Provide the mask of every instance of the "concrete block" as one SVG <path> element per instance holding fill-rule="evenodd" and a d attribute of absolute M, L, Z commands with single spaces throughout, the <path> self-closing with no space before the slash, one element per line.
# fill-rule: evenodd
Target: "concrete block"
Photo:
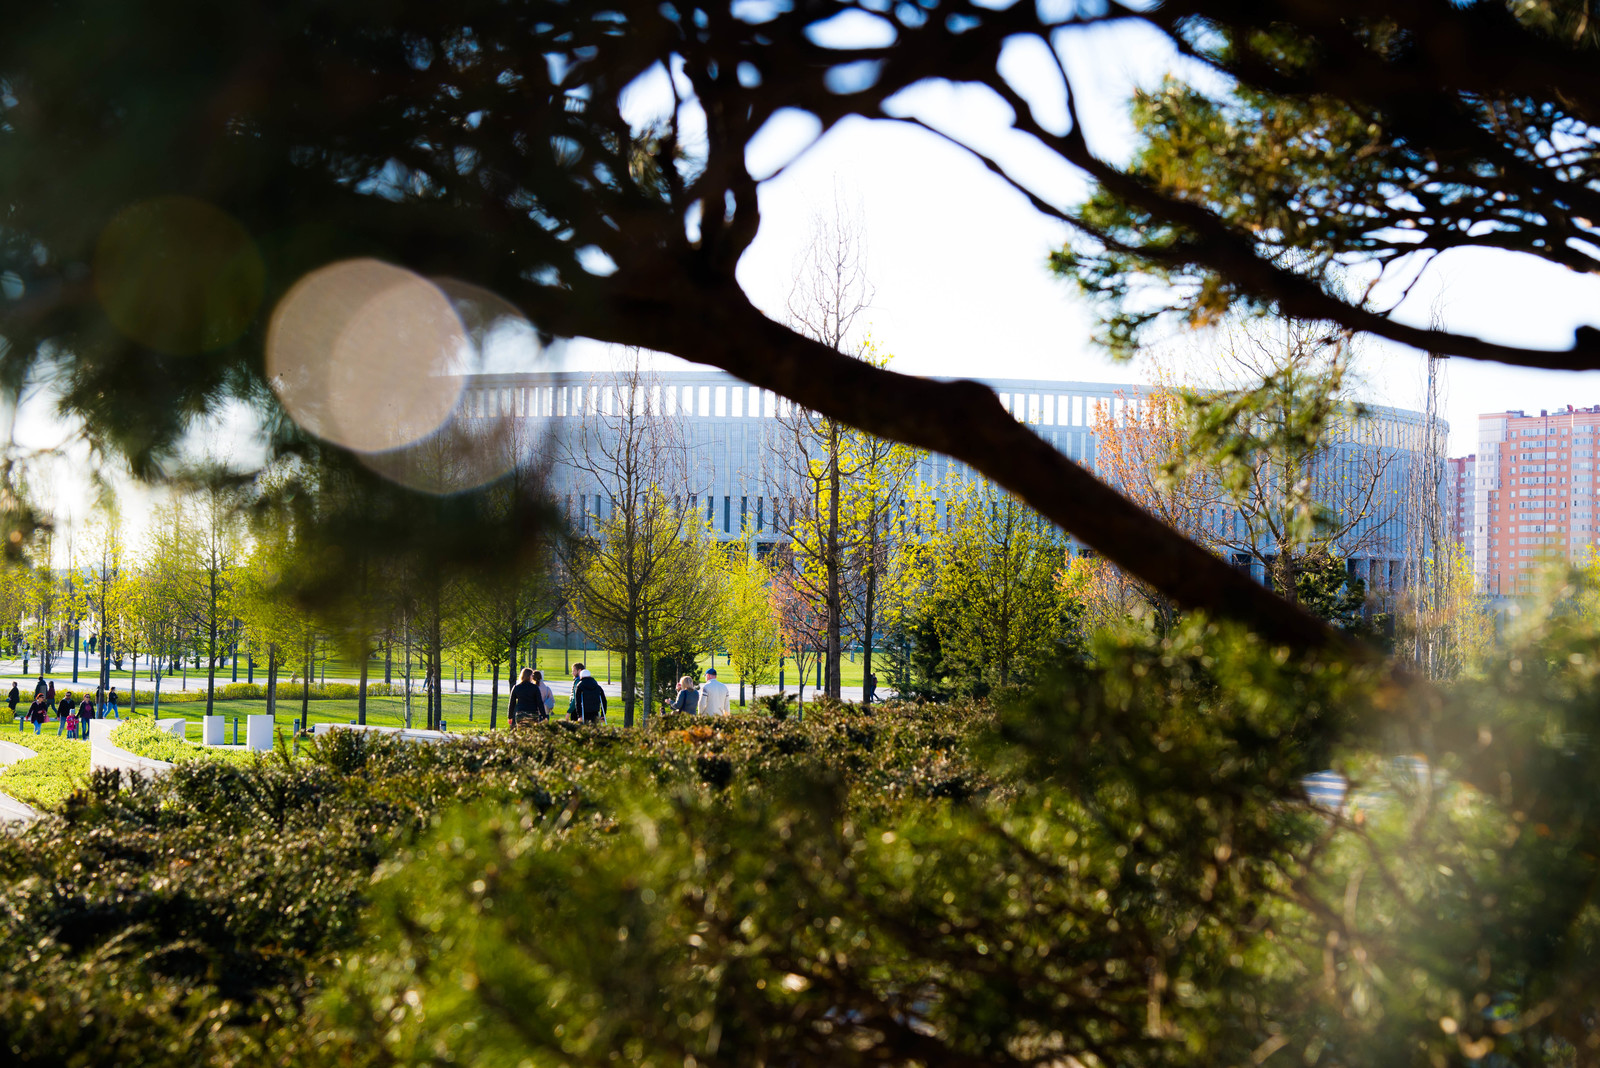
<path fill-rule="evenodd" d="M 246 746 L 250 751 L 265 752 L 273 750 L 275 731 L 275 716 L 261 714 L 252 714 L 247 717 L 246 732 Z"/>
<path fill-rule="evenodd" d="M 209 715 L 202 718 L 202 744 L 209 746 L 218 746 L 226 744 L 226 717 L 218 715 Z"/>
<path fill-rule="evenodd" d="M 167 732 L 177 739 L 182 740 L 186 739 L 186 731 L 188 720 L 182 717 L 178 718 L 156 719 L 155 724 L 157 729 Z"/>

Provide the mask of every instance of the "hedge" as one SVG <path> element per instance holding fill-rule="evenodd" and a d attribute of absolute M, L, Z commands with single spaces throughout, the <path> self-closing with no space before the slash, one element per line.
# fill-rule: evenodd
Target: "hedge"
<path fill-rule="evenodd" d="M 113 743 L 139 756 L 176 763 L 194 760 L 216 760 L 247 764 L 256 759 L 258 754 L 248 751 L 204 746 L 185 739 L 181 740 L 156 726 L 153 720 L 135 716 L 125 721 L 111 733 L 110 738 Z"/>

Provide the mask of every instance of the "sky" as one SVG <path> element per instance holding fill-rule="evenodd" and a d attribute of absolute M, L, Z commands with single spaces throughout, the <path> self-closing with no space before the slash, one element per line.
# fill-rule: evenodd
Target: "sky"
<path fill-rule="evenodd" d="M 1125 382 L 1146 380 L 1147 366 L 1116 363 L 1092 342 L 1093 312 L 1069 286 L 1048 274 L 1045 258 L 1067 240 L 1066 226 L 1037 211 L 972 156 L 926 131 L 890 121 L 847 120 L 813 143 L 816 121 L 790 115 L 775 119 L 746 155 L 753 174 L 762 176 L 810 145 L 761 189 L 762 230 L 739 264 L 738 279 L 760 309 L 782 320 L 796 266 L 818 213 L 831 211 L 835 197 L 856 209 L 864 225 L 875 299 L 863 318 L 880 347 L 894 355 L 892 368 L 906 373 Z M 1567 348 L 1575 325 L 1600 322 L 1600 280 L 1508 252 L 1463 249 L 1437 258 L 1395 314 L 1402 320 L 1425 325 L 1435 314 L 1451 329 L 1535 347 Z M 1153 87 L 1170 71 L 1195 76 L 1153 30 L 1119 26 L 1070 35 L 1064 53 L 1092 144 L 1105 158 L 1123 158 L 1134 142 L 1126 104 L 1137 86 Z M 1475 450 L 1478 413 L 1600 403 L 1600 372 L 1545 372 L 1452 358 L 1442 364 L 1438 401 L 1450 427 L 1450 453 L 1461 456 Z M 1010 110 L 988 91 L 936 84 L 914 87 L 889 102 L 900 113 L 918 116 L 992 150 L 1059 205 L 1070 205 L 1088 191 L 1080 175 L 1003 136 Z M 1413 350 L 1370 338 L 1358 342 L 1359 395 L 1370 402 L 1419 409 L 1424 405 L 1427 361 Z M 1043 57 L 1020 52 L 1003 57 L 1002 69 L 1015 87 L 1048 114 L 1058 86 Z M 596 345 L 566 345 L 561 362 L 574 367 L 595 366 L 613 358 Z M 1205 339 L 1173 336 L 1166 359 L 1205 361 Z M 845 26 L 836 40 L 870 41 L 870 31 Z"/>
<path fill-rule="evenodd" d="M 1047 273 L 1046 257 L 1067 239 L 1065 226 L 1038 211 L 970 155 L 929 132 L 891 121 L 848 120 L 816 140 L 817 123 L 808 116 L 784 112 L 751 145 L 746 161 L 757 176 L 781 172 L 760 186 L 762 227 L 738 266 L 738 279 L 757 306 L 781 321 L 803 248 L 820 213 L 831 212 L 836 200 L 855 212 L 864 228 L 874 299 L 860 321 L 901 372 L 926 375 L 1036 378 L 1104 382 L 1142 382 L 1148 368 L 1114 362 L 1092 343 L 1093 312 L 1070 287 Z M 1509 253 L 1463 250 L 1437 260 L 1396 314 L 1419 324 L 1437 315 L 1447 327 L 1504 341 L 1564 349 L 1578 323 L 1600 321 L 1600 281 Z M 1092 145 L 1107 159 L 1123 158 L 1134 143 L 1126 105 L 1136 86 L 1152 86 L 1181 63 L 1164 39 L 1140 27 L 1075 32 L 1062 48 Z M 922 118 L 990 150 L 1060 206 L 1069 206 L 1088 192 L 1081 176 L 1006 132 L 1010 111 L 988 91 L 934 83 L 913 87 L 889 101 L 894 113 Z M 1445 362 L 1440 393 L 1453 456 L 1474 450 L 1478 413 L 1600 403 L 1600 373 L 1540 372 L 1456 359 Z M 1368 339 L 1360 343 L 1361 399 L 1415 409 L 1423 404 L 1426 360 L 1411 350 Z M 1002 56 L 1002 71 L 1050 124 L 1065 125 L 1058 83 L 1046 53 L 1020 46 Z M 493 370 L 588 368 L 612 363 L 618 354 L 580 339 L 544 351 L 511 344 L 495 355 Z M 62 517 L 79 525 L 95 511 L 80 452 L 70 450 L 43 475 Z M 232 410 L 192 436 L 197 449 L 249 452 L 249 417 Z M 50 448 L 70 436 L 39 400 L 22 405 L 16 436 L 26 446 Z M 627 90 L 631 118 L 642 122 L 672 99 L 661 71 Z M 1206 339 L 1175 335 L 1170 346 L 1181 375 L 1185 358 L 1205 363 Z M 155 498 L 126 485 L 121 492 L 127 512 L 148 515 Z M 833 26 L 834 42 L 870 42 L 871 27 Z"/>

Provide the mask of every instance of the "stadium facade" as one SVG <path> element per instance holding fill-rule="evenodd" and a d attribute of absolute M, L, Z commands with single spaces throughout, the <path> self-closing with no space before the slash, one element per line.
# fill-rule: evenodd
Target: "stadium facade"
<path fill-rule="evenodd" d="M 778 542 L 771 516 L 787 497 L 781 466 L 773 455 L 787 401 L 720 371 L 650 372 L 639 404 L 680 420 L 690 457 L 685 493 L 704 511 L 708 527 L 719 539 L 735 540 L 751 532 L 758 552 Z M 1419 522 L 1418 509 L 1431 498 L 1442 508 L 1442 465 L 1428 463 L 1428 421 L 1421 412 L 1369 406 L 1354 424 L 1335 435 L 1326 464 L 1333 477 L 1360 469 L 1377 473 L 1366 511 L 1347 533 L 1354 552 L 1338 546 L 1351 572 L 1377 591 L 1397 589 L 1405 580 Z M 543 423 L 557 443 L 553 454 L 561 456 L 561 444 L 580 440 L 582 423 L 601 424 L 623 404 L 622 379 L 611 373 L 538 372 L 472 376 L 464 400 L 468 417 L 526 417 Z M 976 378 L 995 392 L 1003 407 L 1062 453 L 1095 471 L 1097 449 L 1093 428 L 1101 405 L 1115 418 L 1143 398 L 1145 386 L 1036 379 Z M 578 525 L 607 512 L 609 493 L 592 475 L 557 462 L 549 489 Z M 981 478 L 961 462 L 936 454 L 923 457 L 914 478 L 935 492 L 946 483 Z M 1434 420 L 1434 456 L 1441 456 L 1446 425 Z M 1234 562 L 1262 577 L 1260 567 L 1238 557 Z"/>

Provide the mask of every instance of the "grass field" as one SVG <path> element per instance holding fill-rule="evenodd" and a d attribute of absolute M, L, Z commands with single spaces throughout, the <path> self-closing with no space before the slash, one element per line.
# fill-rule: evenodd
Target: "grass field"
<path fill-rule="evenodd" d="M 553 683 L 570 676 L 566 665 L 582 660 L 601 681 L 620 681 L 622 660 L 620 653 L 578 648 L 566 649 L 540 648 L 536 666 Z M 316 676 L 353 682 L 360 675 L 357 662 L 334 658 L 317 664 Z M 842 673 L 842 686 L 861 687 L 864 678 L 860 653 L 846 655 Z M 32 681 L 38 677 L 36 660 L 26 678 L 12 664 L 13 674 L 8 678 L 0 671 L 0 694 L 9 688 L 10 679 L 18 681 L 25 700 L 32 695 Z M 468 664 L 446 657 L 445 689 L 449 691 L 459 672 L 460 684 L 464 689 L 468 682 Z M 72 688 L 70 656 L 45 677 L 55 681 L 59 690 L 63 683 Z M 138 685 L 141 703 L 148 701 L 147 693 L 155 689 L 141 658 Z M 113 671 L 112 680 L 126 705 L 129 679 L 128 670 Z M 205 671 L 191 669 L 187 677 L 187 690 L 203 690 L 206 682 Z M 380 655 L 369 663 L 369 681 L 384 681 L 384 661 Z M 182 673 L 162 679 L 162 691 L 185 687 L 185 678 Z M 94 687 L 98 679 L 92 670 L 80 669 L 80 679 L 75 688 Z M 491 673 L 478 664 L 475 675 L 484 693 L 491 683 Z M 234 681 L 231 664 L 217 671 L 218 684 Z M 793 660 L 786 663 L 787 687 L 795 689 Z M 246 662 L 241 658 L 237 681 L 246 681 L 249 674 Z M 403 670 L 397 661 L 391 673 L 396 684 L 403 681 Z M 728 661 L 720 654 L 715 657 L 715 666 L 726 675 Z M 816 683 L 816 666 L 809 664 L 808 689 Z M 255 682 L 266 683 L 263 665 L 257 664 Z M 279 677 L 284 682 L 298 677 L 291 670 L 282 670 Z M 702 670 L 713 665 L 709 656 L 700 661 Z M 885 673 L 881 668 L 876 672 L 882 680 Z M 501 672 L 502 691 L 507 680 Z M 724 682 L 736 682 L 736 678 L 724 678 Z"/>

